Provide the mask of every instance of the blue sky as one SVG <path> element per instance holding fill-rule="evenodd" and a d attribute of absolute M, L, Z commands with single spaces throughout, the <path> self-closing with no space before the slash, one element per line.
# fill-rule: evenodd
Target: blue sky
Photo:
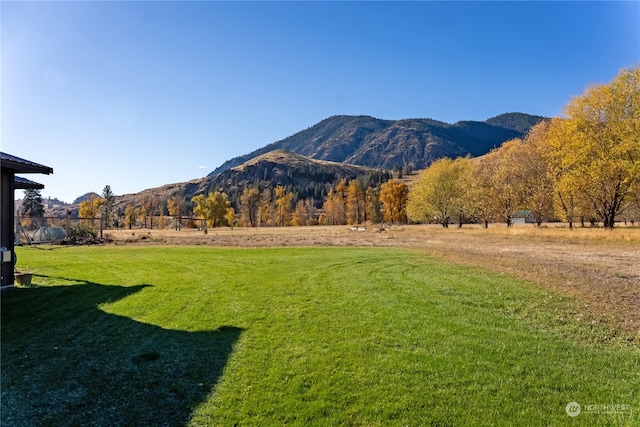
<path fill-rule="evenodd" d="M 622 68 L 640 64 L 640 2 L 83 2 L 0 2 L 1 57 L 1 150 L 54 168 L 52 176 L 29 176 L 47 187 L 41 194 L 67 201 L 92 190 L 100 193 L 107 183 L 119 195 L 161 185 L 203 177 L 225 161 L 291 135 L 335 114 L 369 115 L 385 119 L 427 117 L 452 123 L 461 120 L 483 120 L 508 111 L 550 116 L 560 115 L 565 104 L 591 83 L 610 81 Z"/>

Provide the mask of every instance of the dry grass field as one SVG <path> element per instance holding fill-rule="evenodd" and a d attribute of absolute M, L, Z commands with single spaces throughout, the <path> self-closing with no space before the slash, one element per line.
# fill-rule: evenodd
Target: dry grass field
<path fill-rule="evenodd" d="M 328 226 L 273 228 L 222 228 L 210 229 L 207 234 L 197 230 L 110 230 L 105 234 L 117 244 L 205 245 L 243 247 L 326 246 L 393 247 L 410 248 L 457 263 L 478 266 L 538 283 L 553 292 L 576 299 L 581 309 L 576 311 L 574 321 L 597 323 L 604 322 L 636 342 L 640 341 L 640 228 L 625 227 L 609 230 L 598 228 L 535 227 L 527 224 L 508 228 L 502 225 L 491 225 L 488 230 L 477 226 L 454 227 L 447 229 L 433 225 L 388 226 L 381 232 L 379 226 L 369 226 L 362 230 L 353 230 L 348 226 Z"/>

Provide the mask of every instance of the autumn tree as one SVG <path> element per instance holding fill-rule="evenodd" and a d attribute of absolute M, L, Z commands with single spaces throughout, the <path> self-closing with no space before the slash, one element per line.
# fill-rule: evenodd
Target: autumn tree
<path fill-rule="evenodd" d="M 232 207 L 228 207 L 226 210 L 225 216 L 224 218 L 228 226 L 229 226 L 233 229 L 236 226 L 237 222 L 237 218 L 235 209 Z"/>
<path fill-rule="evenodd" d="M 174 217 L 175 221 L 175 229 L 180 231 L 181 226 L 182 216 L 184 209 L 184 199 L 178 196 L 172 196 L 167 202 L 167 207 L 169 214 Z"/>
<path fill-rule="evenodd" d="M 139 217 L 140 219 L 143 223 L 143 227 L 147 229 L 147 218 L 151 212 L 151 206 L 150 199 L 145 196 L 140 199 L 140 204 Z"/>
<path fill-rule="evenodd" d="M 105 203 L 104 199 L 92 193 L 88 198 L 79 205 L 79 217 L 84 218 L 90 219 L 91 224 L 94 225 L 95 218 L 99 215 L 101 206 Z"/>
<path fill-rule="evenodd" d="M 463 199 L 466 189 L 462 178 L 466 168 L 472 167 L 468 158 L 452 160 L 448 158 L 442 158 L 420 173 L 417 181 L 410 190 L 407 205 L 407 215 L 410 220 L 418 222 L 425 222 L 433 220 L 439 223 L 444 227 L 448 227 L 453 218 L 460 218 L 464 210 Z"/>
<path fill-rule="evenodd" d="M 307 212 L 306 212 L 304 200 L 298 200 L 295 208 L 292 214 L 291 225 L 296 226 L 302 226 L 306 225 L 307 219 Z"/>
<path fill-rule="evenodd" d="M 347 193 L 345 206 L 346 210 L 346 219 L 348 224 L 360 224 L 366 220 L 366 193 L 356 180 L 351 180 L 347 187 Z"/>
<path fill-rule="evenodd" d="M 519 157 L 520 163 L 513 166 L 517 167 L 523 171 L 523 176 L 525 195 L 525 207 L 530 210 L 538 226 L 554 217 L 554 184 L 553 175 L 548 161 L 547 150 L 548 145 L 546 138 L 549 125 L 549 121 L 543 121 L 531 128 L 525 139 L 525 143 Z"/>
<path fill-rule="evenodd" d="M 365 208 L 366 220 L 371 221 L 374 223 L 382 222 L 382 218 L 380 202 L 380 193 L 378 188 L 372 187 L 368 187 L 365 192 Z"/>
<path fill-rule="evenodd" d="M 465 191 L 463 198 L 463 203 L 465 211 L 469 217 L 480 222 L 487 228 L 489 224 L 493 219 L 493 178 L 490 170 L 484 168 L 484 163 L 481 158 L 473 160 L 470 168 L 462 175 L 461 179 L 464 183 Z"/>
<path fill-rule="evenodd" d="M 135 207 L 130 204 L 128 204 L 125 209 L 125 224 L 130 230 L 136 223 L 138 215 L 138 211 Z"/>
<path fill-rule="evenodd" d="M 522 154 L 526 148 L 523 141 L 518 138 L 504 143 L 501 147 L 492 151 L 478 161 L 480 180 L 484 184 L 482 189 L 488 197 L 489 209 L 493 217 L 511 227 L 513 215 L 517 210 L 522 208 L 526 198 L 526 172 L 519 167 L 522 163 Z"/>
<path fill-rule="evenodd" d="M 304 200 L 298 200 L 295 208 L 292 214 L 291 224 L 295 226 L 316 225 L 315 216 L 315 211 L 316 211 L 313 199 L 306 199 Z"/>
<path fill-rule="evenodd" d="M 323 204 L 324 218 L 324 222 L 328 225 L 342 225 L 346 224 L 346 215 L 344 194 L 340 191 L 338 191 L 334 188 L 331 188 Z"/>
<path fill-rule="evenodd" d="M 633 193 L 629 204 L 626 212 L 625 213 L 628 218 L 634 226 L 636 221 L 640 221 L 640 185 L 638 185 Z"/>
<path fill-rule="evenodd" d="M 157 197 L 151 195 L 148 199 L 148 207 L 147 205 L 149 220 L 150 218 L 150 228 L 153 229 L 153 221 L 154 217 L 157 213 L 159 204 Z"/>
<path fill-rule="evenodd" d="M 240 198 L 240 202 L 241 222 L 246 225 L 253 227 L 258 225 L 260 202 L 260 191 L 256 188 L 245 188 Z"/>
<path fill-rule="evenodd" d="M 640 183 L 640 65 L 629 69 L 623 69 L 610 84 L 590 86 L 582 95 L 570 101 L 564 110 L 566 118 L 554 120 L 553 131 L 549 139 L 551 155 L 555 162 L 554 169 L 563 172 L 558 175 L 558 182 L 565 192 L 570 191 L 585 198 L 598 216 L 602 219 L 606 228 L 613 228 L 616 216 L 624 209 L 626 201 Z"/>
<path fill-rule="evenodd" d="M 273 218 L 274 208 L 273 208 L 271 191 L 269 188 L 265 188 L 260 195 L 259 218 L 260 222 L 260 226 L 267 226 L 273 224 Z"/>
<path fill-rule="evenodd" d="M 325 215 L 325 222 L 330 225 L 343 225 L 347 223 L 347 205 L 346 205 L 348 194 L 348 185 L 347 180 L 343 178 L 332 188 L 330 190 L 323 204 L 323 208 Z"/>
<path fill-rule="evenodd" d="M 275 189 L 275 198 L 276 196 L 275 205 L 276 225 L 280 226 L 284 226 L 288 224 L 290 220 L 291 208 L 293 198 L 293 194 L 287 191 L 285 187 L 281 186 L 277 186 Z"/>
<path fill-rule="evenodd" d="M 407 223 L 407 212 L 408 188 L 406 184 L 396 179 L 392 179 L 381 185 L 380 194 L 380 200 L 382 207 L 383 220 L 387 222 Z"/>
<path fill-rule="evenodd" d="M 226 218 L 231 204 L 226 193 L 217 191 L 209 195 L 209 197 L 211 200 L 211 214 L 210 225 L 213 227 L 221 226 L 226 224 Z"/>
<path fill-rule="evenodd" d="M 206 234 L 206 224 L 214 228 L 225 224 L 225 215 L 227 214 L 227 210 L 230 206 L 230 202 L 227 197 L 226 193 L 216 191 L 206 196 L 202 194 L 193 197 L 192 201 L 195 205 L 194 210 L 194 214 L 206 220 L 204 229 Z"/>
<path fill-rule="evenodd" d="M 167 217 L 163 214 L 162 213 L 158 219 L 158 228 L 161 229 L 165 229 L 167 226 Z"/>

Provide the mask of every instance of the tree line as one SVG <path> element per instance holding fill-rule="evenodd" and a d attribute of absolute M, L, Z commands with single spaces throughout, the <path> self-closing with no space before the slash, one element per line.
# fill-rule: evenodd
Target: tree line
<path fill-rule="evenodd" d="M 617 218 L 633 220 L 640 219 L 640 67 L 621 71 L 610 84 L 592 85 L 580 96 L 574 98 L 564 107 L 564 116 L 540 123 L 532 128 L 525 138 L 508 141 L 481 158 L 440 159 L 422 172 L 410 194 L 407 213 L 410 220 L 417 222 L 434 221 L 446 227 L 452 222 L 479 221 L 487 225 L 492 221 L 501 221 L 511 226 L 514 213 L 520 210 L 527 210 L 539 225 L 544 221 L 559 219 L 567 222 L 571 228 L 577 222 L 602 222 L 605 228 L 613 228 Z"/>
<path fill-rule="evenodd" d="M 183 217 L 200 219 L 205 227 L 230 226 L 284 226 L 361 224 L 366 222 L 421 223 L 439 223 L 446 227 L 451 224 L 503 222 L 510 226 L 517 211 L 526 211 L 538 225 L 551 220 L 561 220 L 570 224 L 602 221 L 605 228 L 613 228 L 617 219 L 640 220 L 640 66 L 621 70 L 610 84 L 592 85 L 565 106 L 564 116 L 541 122 L 533 127 L 524 138 L 509 141 L 478 158 L 439 159 L 419 174 L 417 181 L 409 188 L 405 182 L 380 171 L 354 179 L 345 178 L 319 191 L 311 192 L 281 185 L 261 187 L 258 183 L 235 190 L 230 196 L 222 190 L 197 195 L 188 200 L 179 194 L 165 200 L 143 197 L 138 206 L 129 205 L 115 212 L 113 208 L 114 197 L 110 187 L 106 186 L 101 197 L 91 197 L 80 204 L 79 215 L 84 218 L 107 217 L 107 226 L 132 227 L 138 223 L 153 228 L 154 216 L 160 229 L 168 226 L 166 215 L 172 217 L 175 228 L 181 227 Z M 40 212 L 38 208 L 29 207 L 24 213 Z M 34 198 L 32 193 L 26 206 L 33 206 Z"/>
<path fill-rule="evenodd" d="M 90 196 L 79 205 L 78 216 L 96 227 L 95 221 L 104 220 L 102 227 L 131 228 L 135 227 L 154 228 L 161 228 L 173 227 L 177 229 L 183 226 L 203 228 L 226 226 L 245 226 L 249 227 L 270 226 L 339 225 L 385 222 L 407 223 L 406 211 L 409 189 L 405 183 L 397 179 L 389 179 L 377 185 L 363 187 L 361 179 L 343 179 L 330 187 L 323 202 L 319 205 L 314 198 L 296 199 L 294 192 L 281 185 L 271 188 L 246 187 L 238 198 L 237 205 L 232 204 L 227 193 L 219 191 L 196 195 L 189 200 L 180 195 L 175 195 L 166 200 L 150 197 L 142 197 L 138 205 L 128 204 L 123 208 L 113 209 L 114 198 L 110 186 L 106 186 L 101 197 L 96 195 Z"/>

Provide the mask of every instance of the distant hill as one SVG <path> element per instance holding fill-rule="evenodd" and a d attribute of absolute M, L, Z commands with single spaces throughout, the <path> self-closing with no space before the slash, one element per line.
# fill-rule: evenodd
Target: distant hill
<path fill-rule="evenodd" d="M 72 205 L 78 205 L 83 202 L 87 200 L 92 197 L 100 197 L 100 195 L 94 192 L 89 192 L 75 199 L 72 203 Z"/>
<path fill-rule="evenodd" d="M 350 180 L 359 178 L 369 184 L 383 182 L 390 177 L 389 173 L 366 167 L 314 159 L 280 149 L 268 152 L 251 159 L 240 165 L 226 170 L 219 174 L 207 176 L 200 184 L 199 188 L 189 196 L 212 191 L 223 191 L 227 193 L 232 203 L 236 202 L 245 187 L 253 187 L 261 189 L 268 188 L 274 188 L 279 185 L 284 186 L 294 193 L 296 200 L 300 199 L 313 198 L 320 204 L 330 188 L 343 178 Z"/>
<path fill-rule="evenodd" d="M 524 136 L 530 128 L 546 118 L 520 113 L 506 113 L 484 121 L 462 121 L 450 124 L 430 119 L 383 120 L 367 116 L 334 116 L 289 137 L 228 161 L 205 177 L 181 183 L 170 184 L 116 197 L 114 205 L 116 211 L 123 210 L 129 204 L 139 207 L 142 197 L 152 198 L 166 204 L 167 199 L 174 196 L 182 197 L 189 203 L 193 196 L 213 191 L 224 191 L 236 207 L 243 190 L 248 187 L 271 188 L 281 185 L 294 193 L 296 199 L 314 198 L 319 205 L 330 188 L 343 178 L 360 180 L 363 187 L 374 186 L 390 178 L 389 170 L 405 167 L 415 170 L 426 168 L 435 160 L 442 157 L 481 156 L 508 140 Z M 70 209 L 77 216 L 77 205 L 94 193 L 89 193 L 73 201 L 73 206 L 55 209 L 56 216 L 62 216 Z"/>
<path fill-rule="evenodd" d="M 521 133 L 526 134 L 530 128 L 534 126 L 541 121 L 546 119 L 545 117 L 530 115 L 522 113 L 508 113 L 496 116 L 489 119 L 485 122 L 491 125 L 507 129 L 511 129 Z"/>
<path fill-rule="evenodd" d="M 256 157 L 274 150 L 281 149 L 320 160 L 348 163 L 376 168 L 391 169 L 395 167 L 409 166 L 415 169 L 423 169 L 440 157 L 475 156 L 482 155 L 510 139 L 523 137 L 530 128 L 546 118 L 520 113 L 507 113 L 492 118 L 484 122 L 470 121 L 461 121 L 454 124 L 450 124 L 430 119 L 383 120 L 367 116 L 334 116 L 324 120 L 313 126 L 280 141 L 275 142 L 248 154 L 231 159 L 212 172 L 209 176 L 214 176 Z"/>
<path fill-rule="evenodd" d="M 239 198 L 245 188 L 250 187 L 262 190 L 268 188 L 272 189 L 279 185 L 283 186 L 294 193 L 294 200 L 311 198 L 315 200 L 316 205 L 320 206 L 331 187 L 344 178 L 348 180 L 359 179 L 363 186 L 375 186 L 391 178 L 391 173 L 366 167 L 314 159 L 282 150 L 274 150 L 254 158 L 242 164 L 216 175 L 181 183 L 168 184 L 160 187 L 147 189 L 137 193 L 116 196 L 114 202 L 114 212 L 123 211 L 129 205 L 140 207 L 142 198 L 154 199 L 164 205 L 170 197 L 177 196 L 184 198 L 188 203 L 195 195 L 217 191 L 225 192 L 234 206 L 238 206 Z M 63 217 L 69 209 L 73 218 L 78 215 L 78 205 L 82 200 L 78 204 L 54 211 L 55 216 Z"/>

